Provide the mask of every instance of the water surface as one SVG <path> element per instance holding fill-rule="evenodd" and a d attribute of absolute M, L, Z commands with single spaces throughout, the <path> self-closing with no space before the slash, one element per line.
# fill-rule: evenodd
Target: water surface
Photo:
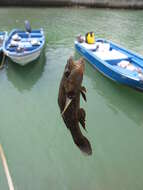
<path fill-rule="evenodd" d="M 59 9 L 41 8 L 0 8 L 0 29 L 9 31 L 14 28 L 23 28 L 23 23 L 26 18 L 31 22 L 33 28 L 43 27 L 47 41 L 45 49 L 39 60 L 33 64 L 24 68 L 20 67 L 8 60 L 5 69 L 0 72 L 0 143 L 3 145 L 16 190 L 77 190 L 142 190 L 143 186 L 143 108 L 142 104 L 143 100 L 143 95 L 139 92 L 115 83 L 104 77 L 96 71 L 87 63 L 83 84 L 87 89 L 87 104 L 82 99 L 81 104 L 86 109 L 87 117 L 87 127 L 88 131 L 87 135 L 91 142 L 93 150 L 93 155 L 89 157 L 85 157 L 73 143 L 72 139 L 61 118 L 57 102 L 58 88 L 65 64 L 70 55 L 75 55 L 78 59 L 79 55 L 75 53 L 74 46 L 74 40 L 77 34 L 83 34 L 88 31 L 95 31 L 96 37 L 106 38 L 143 55 L 143 11 L 114 10 L 104 9 L 75 9 L 63 8 Z M 0 189 L 7 190 L 8 188 L 6 179 L 0 161 Z"/>

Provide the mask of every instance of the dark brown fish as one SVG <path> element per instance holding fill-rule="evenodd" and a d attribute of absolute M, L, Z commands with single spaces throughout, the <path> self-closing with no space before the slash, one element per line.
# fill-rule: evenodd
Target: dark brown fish
<path fill-rule="evenodd" d="M 85 118 L 86 114 L 83 108 L 80 108 L 80 93 L 86 102 L 86 94 L 85 96 L 86 91 L 85 87 L 81 87 L 82 83 L 84 71 L 84 61 L 85 60 L 81 59 L 77 61 L 73 61 L 72 57 L 70 57 L 70 58 L 67 62 L 62 79 L 60 85 L 59 89 L 58 102 L 64 122 L 69 130 L 70 130 L 72 136 L 75 144 L 79 147 L 81 151 L 89 155 L 93 154 L 92 153 L 92 149 L 89 141 L 82 133 L 80 129 L 79 124 L 80 123 L 82 127 L 86 130 L 85 125 Z"/>

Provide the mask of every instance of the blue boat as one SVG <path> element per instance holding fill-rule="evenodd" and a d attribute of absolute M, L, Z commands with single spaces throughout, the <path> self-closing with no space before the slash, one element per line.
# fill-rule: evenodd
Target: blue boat
<path fill-rule="evenodd" d="M 13 62 L 18 63 L 18 64 L 23 66 L 27 64 L 28 63 L 33 61 L 39 57 L 43 47 L 45 43 L 45 38 L 44 34 L 43 29 L 42 29 L 27 31 L 16 29 L 14 29 L 9 35 L 7 39 L 4 44 L 3 50 L 6 56 L 10 58 Z"/>
<path fill-rule="evenodd" d="M 93 44 L 88 44 L 84 41 L 85 42 L 81 42 L 75 41 L 75 47 L 78 52 L 96 69 L 101 73 L 112 80 L 119 83 L 123 84 L 141 91 L 143 91 L 143 57 L 112 42 L 104 39 L 96 39 L 96 42 Z"/>

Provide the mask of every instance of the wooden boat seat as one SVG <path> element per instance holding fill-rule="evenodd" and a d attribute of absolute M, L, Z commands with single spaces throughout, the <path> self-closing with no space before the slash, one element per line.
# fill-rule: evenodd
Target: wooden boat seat
<path fill-rule="evenodd" d="M 109 52 L 110 48 L 110 44 L 108 43 L 97 42 L 94 44 L 90 44 L 83 42 L 85 43 L 81 43 L 82 46 L 87 49 L 92 51 L 96 51 L 97 47 L 99 49 L 97 50 L 105 51 L 103 50 L 108 50 Z"/>
<path fill-rule="evenodd" d="M 31 51 L 37 48 L 36 46 L 31 46 L 33 47 L 24 47 L 24 50 L 27 51 Z M 17 48 L 18 47 L 10 47 L 6 49 L 11 52 L 15 52 Z"/>
<path fill-rule="evenodd" d="M 37 40 L 37 39 L 38 38 L 23 38 L 22 37 L 21 42 L 29 42 L 33 40 Z M 42 42 L 42 38 L 41 38 L 38 39 L 40 42 Z"/>
<path fill-rule="evenodd" d="M 42 35 L 41 34 L 33 33 L 29 35 L 30 34 L 24 33 L 18 33 L 18 35 L 22 38 L 30 38 L 28 37 L 33 38 L 42 38 Z"/>
<path fill-rule="evenodd" d="M 95 55 L 102 60 L 117 60 L 124 59 L 128 59 L 129 57 L 122 53 L 114 49 L 113 50 L 105 51 L 98 51 L 94 52 L 94 56 Z"/>
<path fill-rule="evenodd" d="M 95 50 L 97 46 L 96 44 L 90 44 L 83 42 L 85 43 L 81 43 L 82 46 L 87 49 L 93 51 L 91 50 Z"/>

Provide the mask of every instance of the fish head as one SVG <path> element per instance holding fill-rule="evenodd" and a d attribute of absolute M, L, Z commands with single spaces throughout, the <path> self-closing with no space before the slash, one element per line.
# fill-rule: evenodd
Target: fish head
<path fill-rule="evenodd" d="M 65 104 L 61 114 L 63 115 L 73 100 L 79 96 L 79 93 L 80 91 L 83 78 L 84 70 L 84 60 L 82 58 L 76 61 L 74 61 L 72 57 L 70 57 L 67 62 L 67 63 L 65 67 L 63 78 L 63 85 L 66 99 L 65 100 Z"/>
<path fill-rule="evenodd" d="M 67 62 L 67 64 L 64 71 L 64 86 L 65 92 L 68 98 L 72 99 L 76 97 L 77 94 L 80 90 L 83 78 L 84 70 L 85 65 L 84 60 L 83 58 L 78 59 L 80 60 L 74 61 L 72 57 L 70 57 Z"/>

